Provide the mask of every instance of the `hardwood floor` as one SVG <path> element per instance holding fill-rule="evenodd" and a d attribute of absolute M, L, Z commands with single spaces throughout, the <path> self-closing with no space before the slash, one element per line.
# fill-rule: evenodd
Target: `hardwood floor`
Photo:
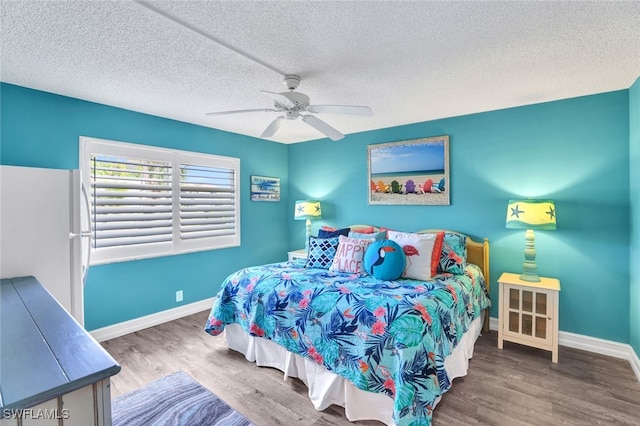
<path fill-rule="evenodd" d="M 551 363 L 551 353 L 506 342 L 503 350 L 497 349 L 497 332 L 491 332 L 478 338 L 468 375 L 454 380 L 453 386 L 434 411 L 433 424 L 450 426 L 463 425 L 640 425 L 640 384 L 627 361 L 560 346 L 558 364 Z M 224 336 L 212 337 L 202 331 L 209 312 L 203 312 L 104 342 L 103 346 L 122 365 L 122 371 L 112 378 L 112 399 L 175 371 L 183 370 L 259 426 L 286 425 L 354 425 L 345 419 L 343 408 L 334 406 L 322 412 L 316 411 L 308 399 L 306 386 L 296 378 L 283 381 L 283 374 L 279 370 L 260 367 L 245 360 L 244 356 L 226 348 Z M 355 422 L 359 425 L 382 425 L 377 421 Z"/>

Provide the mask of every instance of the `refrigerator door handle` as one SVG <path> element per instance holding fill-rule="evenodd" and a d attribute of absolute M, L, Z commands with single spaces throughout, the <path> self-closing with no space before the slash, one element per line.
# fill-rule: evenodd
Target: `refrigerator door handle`
<path fill-rule="evenodd" d="M 83 231 L 79 233 L 69 233 L 69 239 L 72 239 L 77 237 L 86 238 L 90 238 L 92 235 L 91 231 Z"/>
<path fill-rule="evenodd" d="M 86 210 L 87 223 L 89 224 L 89 230 L 83 231 L 81 229 L 80 236 L 82 238 L 87 238 L 86 262 L 83 266 L 82 275 L 82 281 L 83 287 L 86 280 L 87 273 L 90 266 L 91 256 L 91 245 L 92 241 L 91 222 L 91 214 L 90 203 L 88 195 L 84 184 L 81 181 L 80 185 L 82 198 L 84 199 Z"/>

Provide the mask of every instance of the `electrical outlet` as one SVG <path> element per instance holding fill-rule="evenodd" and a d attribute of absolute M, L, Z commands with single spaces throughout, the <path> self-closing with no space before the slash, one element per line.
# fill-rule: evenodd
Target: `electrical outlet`
<path fill-rule="evenodd" d="M 183 301 L 183 291 L 181 290 L 177 291 L 176 292 L 176 302 L 180 302 Z"/>

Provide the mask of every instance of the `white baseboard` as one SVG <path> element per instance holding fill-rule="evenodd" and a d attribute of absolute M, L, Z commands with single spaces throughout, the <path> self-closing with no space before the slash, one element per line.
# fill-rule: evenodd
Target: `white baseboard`
<path fill-rule="evenodd" d="M 640 358 L 639 358 L 637 353 L 632 349 L 631 350 L 631 356 L 630 363 L 639 381 L 640 381 Z"/>
<path fill-rule="evenodd" d="M 626 359 L 630 361 L 631 349 L 630 345 L 611 341 L 598 338 L 561 331 L 559 334 L 559 345 L 566 346 L 587 351 L 601 354 L 617 358 Z"/>
<path fill-rule="evenodd" d="M 563 331 L 559 331 L 559 345 L 587 351 L 627 360 L 631 366 L 639 382 L 640 380 L 640 361 L 636 353 L 630 345 L 607 340 Z M 490 317 L 490 329 L 498 331 L 498 318 Z"/>
<path fill-rule="evenodd" d="M 90 334 L 99 342 L 115 338 L 147 328 L 206 310 L 211 308 L 215 298 L 210 298 L 189 304 L 166 310 L 142 317 L 90 331 Z"/>

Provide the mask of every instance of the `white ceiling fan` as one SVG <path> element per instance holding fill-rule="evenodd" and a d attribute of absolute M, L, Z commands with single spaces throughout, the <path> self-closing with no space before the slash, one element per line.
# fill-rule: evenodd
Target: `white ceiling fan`
<path fill-rule="evenodd" d="M 274 108 L 268 109 L 257 109 L 237 110 L 207 113 L 206 115 L 222 115 L 255 112 L 279 112 L 284 114 L 273 120 L 260 136 L 264 138 L 272 137 L 280 128 L 285 120 L 295 120 L 299 118 L 304 122 L 322 133 L 331 139 L 335 141 L 342 139 L 345 136 L 339 131 L 322 120 L 308 113 L 325 113 L 346 114 L 367 116 L 371 116 L 373 113 L 370 107 L 366 106 L 334 105 L 310 105 L 310 100 L 308 96 L 300 92 L 294 92 L 300 82 L 301 78 L 296 75 L 286 75 L 283 82 L 289 90 L 289 92 L 276 93 L 262 90 L 263 93 L 271 97 L 274 101 Z"/>

